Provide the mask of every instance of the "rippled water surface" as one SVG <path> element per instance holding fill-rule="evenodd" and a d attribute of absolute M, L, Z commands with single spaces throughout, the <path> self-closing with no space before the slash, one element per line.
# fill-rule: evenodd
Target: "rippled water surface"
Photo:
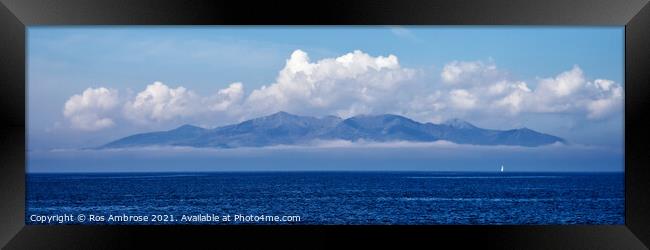
<path fill-rule="evenodd" d="M 89 214 L 100 215 L 173 215 L 176 220 L 164 222 L 89 222 L 103 224 L 216 223 L 212 222 L 187 222 L 178 220 L 183 215 L 213 214 L 218 215 L 245 215 L 300 216 L 300 222 L 228 222 L 233 223 L 310 224 L 624 224 L 624 179 L 622 173 L 477 173 L 455 172 L 233 172 L 227 173 L 52 174 L 28 174 L 26 224 L 37 224 L 29 219 L 31 215 Z"/>

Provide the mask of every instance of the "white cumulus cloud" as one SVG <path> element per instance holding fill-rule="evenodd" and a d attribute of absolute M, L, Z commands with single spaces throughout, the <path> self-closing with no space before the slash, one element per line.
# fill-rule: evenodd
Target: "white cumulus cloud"
<path fill-rule="evenodd" d="M 497 70 L 496 65 L 492 62 L 487 63 L 480 61 L 452 61 L 444 66 L 441 73 L 441 78 L 444 83 L 451 84 L 461 84 L 465 85 L 470 84 L 481 84 L 488 80 L 494 79 L 501 76 L 503 73 Z"/>
<path fill-rule="evenodd" d="M 231 83 L 228 87 L 220 90 L 213 96 L 208 98 L 207 102 L 209 110 L 218 111 L 226 111 L 230 108 L 241 103 L 244 97 L 244 88 L 242 82 L 234 82 L 236 83 Z"/>
<path fill-rule="evenodd" d="M 484 117 L 515 116 L 523 114 L 570 114 L 580 118 L 593 119 L 604 119 L 622 111 L 623 97 L 623 85 L 607 79 L 597 79 L 590 81 L 578 65 L 554 76 L 540 78 L 531 83 L 511 78 L 507 71 L 498 68 L 493 61 L 453 61 L 445 65 L 433 79 L 426 78 L 427 74 L 422 70 L 403 67 L 395 55 L 371 55 L 358 50 L 335 57 L 312 60 L 305 51 L 295 49 L 271 83 L 247 92 L 244 83 L 235 82 L 211 94 L 200 95 L 182 86 L 167 85 L 161 82 L 155 82 L 146 86 L 142 91 L 127 99 L 118 99 L 117 91 L 104 88 L 88 89 L 81 94 L 72 96 L 65 105 L 64 115 L 72 127 L 87 130 L 96 130 L 114 126 L 116 118 L 139 125 L 192 123 L 211 126 L 235 122 L 280 111 L 313 116 L 336 115 L 345 118 L 359 114 L 388 113 L 404 115 L 419 121 L 438 122 L 453 118 L 459 118 L 477 122 Z M 122 112 L 112 112 L 116 109 Z"/>
<path fill-rule="evenodd" d="M 134 122 L 142 124 L 145 123 L 166 121 L 181 117 L 188 117 L 194 115 L 202 107 L 200 103 L 197 95 L 183 87 L 171 88 L 160 82 L 155 82 L 146 87 L 143 91 L 138 93 L 134 100 L 127 101 L 124 106 L 124 114 L 126 118 Z"/>
<path fill-rule="evenodd" d="M 64 117 L 69 121 L 71 126 L 80 130 L 93 131 L 104 129 L 112 126 L 116 123 L 110 117 L 111 111 L 119 105 L 118 91 L 102 87 L 99 88 L 88 88 L 81 94 L 74 95 L 67 100 L 64 106 L 63 113 Z"/>
<path fill-rule="evenodd" d="M 397 57 L 393 55 L 374 57 L 358 50 L 335 58 L 326 58 L 315 62 L 311 61 L 307 53 L 301 50 L 297 50 L 292 53 L 285 66 L 279 73 L 275 83 L 254 90 L 246 100 L 246 105 L 262 114 L 280 110 L 285 110 L 291 112 L 308 112 L 314 114 L 335 114 L 346 116 L 383 110 L 389 101 L 395 97 L 395 92 L 406 86 L 415 75 L 415 70 L 404 68 L 400 65 Z"/>
<path fill-rule="evenodd" d="M 570 95 L 574 93 L 584 85 L 585 81 L 584 77 L 583 72 L 578 66 L 574 66 L 571 70 L 563 72 L 553 78 L 549 78 L 543 79 L 539 82 L 538 92 L 548 92 L 553 95 L 557 97 L 562 97 Z"/>
<path fill-rule="evenodd" d="M 622 110 L 623 100 L 623 87 L 610 80 L 596 79 L 593 83 L 589 83 L 587 87 L 593 90 L 595 98 L 591 99 L 587 104 L 588 118 L 593 119 L 599 119 L 607 117 L 607 116 Z"/>
<path fill-rule="evenodd" d="M 463 110 L 470 109 L 474 108 L 478 102 L 477 97 L 468 91 L 463 89 L 454 89 L 449 92 L 449 94 L 452 106 L 459 109 Z"/>

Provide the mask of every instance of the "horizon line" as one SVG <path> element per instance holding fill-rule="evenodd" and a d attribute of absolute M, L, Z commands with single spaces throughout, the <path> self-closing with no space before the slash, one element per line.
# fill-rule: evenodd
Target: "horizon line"
<path fill-rule="evenodd" d="M 287 173 L 291 172 L 296 173 L 304 172 L 317 173 L 317 172 L 330 173 L 345 172 L 343 173 L 356 172 L 363 173 L 372 172 L 409 173 L 416 172 L 427 173 L 485 173 L 506 174 L 513 173 L 517 174 L 528 173 L 558 173 L 565 174 L 576 173 L 580 174 L 591 173 L 625 173 L 625 170 L 619 171 L 611 170 L 595 171 L 597 170 L 579 171 L 574 170 L 570 171 L 506 171 L 502 172 L 498 171 L 462 170 L 457 170 L 453 171 L 449 170 L 371 170 L 373 169 L 365 170 L 328 170 L 316 169 L 312 170 L 304 169 L 296 170 L 212 170 L 208 171 L 204 170 L 198 171 L 193 171 L 181 170 L 177 171 L 173 170 L 161 171 L 85 171 L 64 171 L 58 172 L 38 171 L 34 172 L 26 171 L 25 174 L 157 174 L 189 173 L 198 174 L 223 173 Z"/>

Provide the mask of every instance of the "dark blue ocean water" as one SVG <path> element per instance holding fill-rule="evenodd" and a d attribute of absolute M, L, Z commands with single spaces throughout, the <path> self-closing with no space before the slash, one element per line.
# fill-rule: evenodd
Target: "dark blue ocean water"
<path fill-rule="evenodd" d="M 482 173 L 448 172 L 235 172 L 229 173 L 45 174 L 27 174 L 26 224 L 41 224 L 32 220 L 34 216 L 72 214 L 76 219 L 68 224 L 78 224 L 77 215 L 84 214 L 85 223 L 104 224 L 235 224 L 239 223 L 260 224 L 491 224 L 624 224 L 624 179 L 622 173 Z M 181 216 L 200 215 L 241 215 L 300 216 L 300 222 L 239 221 L 199 222 L 181 221 Z M 95 216 L 126 215 L 158 216 L 166 215 L 168 222 L 87 222 L 90 214 Z"/>

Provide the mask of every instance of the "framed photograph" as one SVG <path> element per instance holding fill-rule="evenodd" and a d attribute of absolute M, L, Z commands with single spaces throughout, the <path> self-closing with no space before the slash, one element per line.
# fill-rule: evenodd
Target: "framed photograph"
<path fill-rule="evenodd" d="M 647 149 L 649 120 L 644 111 L 650 78 L 650 8 L 647 0 L 622 3 L 603 1 L 477 1 L 467 2 L 389 1 L 338 1 L 298 5 L 287 2 L 255 4 L 229 1 L 24 1 L 0 0 L 0 64 L 3 94 L 1 190 L 0 243 L 5 249 L 140 248 L 155 245 L 204 248 L 234 244 L 248 249 L 252 244 L 320 247 L 422 243 L 465 247 L 474 246 L 513 249 L 646 249 L 650 242 Z"/>

